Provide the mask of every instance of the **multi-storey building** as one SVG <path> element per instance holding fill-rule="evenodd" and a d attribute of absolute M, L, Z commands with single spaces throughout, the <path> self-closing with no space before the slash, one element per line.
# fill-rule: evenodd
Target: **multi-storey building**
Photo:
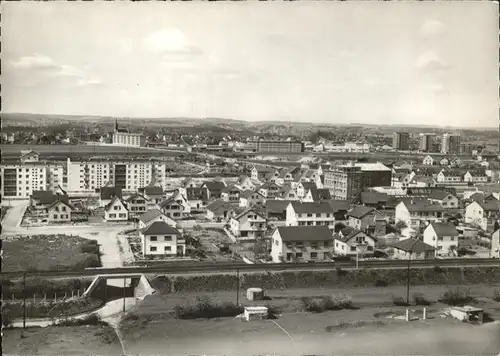
<path fill-rule="evenodd" d="M 289 204 L 286 209 L 286 226 L 327 226 L 330 230 L 334 230 L 335 220 L 334 210 L 328 202 L 311 202 L 303 203 L 294 201 Z"/>
<path fill-rule="evenodd" d="M 443 134 L 442 138 L 441 149 L 441 153 L 446 154 L 459 154 L 460 152 L 461 145 L 460 144 L 460 134 Z"/>
<path fill-rule="evenodd" d="M 276 153 L 304 152 L 305 148 L 304 143 L 299 141 L 285 140 L 280 141 L 278 140 L 274 141 L 270 140 L 258 140 L 254 141 L 249 141 L 246 146 L 251 150 L 255 152 L 278 152 Z"/>
<path fill-rule="evenodd" d="M 282 226 L 275 229 L 272 236 L 271 256 L 274 263 L 284 262 L 326 260 L 330 260 L 333 255 L 333 236 L 331 231 L 325 226 Z"/>
<path fill-rule="evenodd" d="M 7 199 L 28 199 L 34 191 L 45 190 L 47 189 L 47 172 L 50 171 L 46 164 L 39 162 L 27 162 L 25 163 L 19 163 L 4 165 L 1 168 L 2 178 L 1 195 Z"/>
<path fill-rule="evenodd" d="M 351 200 L 359 195 L 363 189 L 371 187 L 384 186 L 391 186 L 392 180 L 392 173 L 391 169 L 380 163 L 350 163 L 350 164 L 338 166 L 329 171 L 325 171 L 324 176 L 324 187 L 329 189 L 333 199 L 347 200 Z"/>
<path fill-rule="evenodd" d="M 419 150 L 422 152 L 433 152 L 434 142 L 436 134 L 432 133 L 421 133 L 420 136 Z"/>
<path fill-rule="evenodd" d="M 131 133 L 126 130 L 118 128 L 118 124 L 116 120 L 115 125 L 115 129 L 113 133 L 112 140 L 113 144 L 129 146 L 144 147 L 146 144 L 146 139 L 144 135 L 139 133 Z"/>
<path fill-rule="evenodd" d="M 409 150 L 409 142 L 410 136 L 408 132 L 394 132 L 393 135 L 393 148 L 396 150 Z"/>

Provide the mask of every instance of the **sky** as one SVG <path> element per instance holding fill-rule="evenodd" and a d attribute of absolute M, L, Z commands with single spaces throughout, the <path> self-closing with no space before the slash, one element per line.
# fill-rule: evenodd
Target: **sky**
<path fill-rule="evenodd" d="M 88 115 L 149 118 L 172 117 L 214 117 L 248 120 L 271 120 L 342 124 L 349 123 L 497 127 L 499 118 L 498 23 L 498 5 L 489 1 L 464 2 L 301 2 L 2 2 L 2 94 L 3 112 Z"/>

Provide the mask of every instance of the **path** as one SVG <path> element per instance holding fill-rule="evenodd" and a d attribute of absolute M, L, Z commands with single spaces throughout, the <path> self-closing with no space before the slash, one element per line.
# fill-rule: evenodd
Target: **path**
<path fill-rule="evenodd" d="M 89 312 L 75 315 L 69 318 L 71 319 L 80 320 L 93 314 L 99 315 L 103 321 L 109 322 L 111 323 L 116 322 L 117 318 L 123 314 L 123 299 L 118 299 L 109 302 L 99 309 Z M 68 318 L 56 318 L 54 319 L 48 318 L 42 319 L 26 319 L 26 327 L 45 327 L 52 326 L 56 322 L 60 322 L 65 320 Z M 125 298 L 125 311 L 129 310 L 137 304 L 137 300 L 132 297 L 130 298 Z M 15 328 L 23 328 L 23 320 L 17 319 L 11 324 Z"/>

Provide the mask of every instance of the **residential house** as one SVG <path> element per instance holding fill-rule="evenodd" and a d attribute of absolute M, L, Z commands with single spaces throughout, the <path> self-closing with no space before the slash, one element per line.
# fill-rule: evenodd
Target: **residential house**
<path fill-rule="evenodd" d="M 106 186 L 100 188 L 100 194 L 99 205 L 100 207 L 104 207 L 108 205 L 116 197 L 120 199 L 122 199 L 122 188 L 120 187 L 110 187 Z"/>
<path fill-rule="evenodd" d="M 328 200 L 332 199 L 329 189 L 316 189 L 315 188 L 307 190 L 306 194 L 301 200 L 301 201 L 306 202 L 319 202 L 324 200 Z"/>
<path fill-rule="evenodd" d="M 488 181 L 488 177 L 484 171 L 479 171 L 469 170 L 464 174 L 463 179 L 464 182 L 473 183 L 487 183 Z"/>
<path fill-rule="evenodd" d="M 176 227 L 177 225 L 176 221 L 166 215 L 159 210 L 157 209 L 153 209 L 146 212 L 139 217 L 139 228 L 141 229 L 146 227 L 150 225 L 155 222 L 164 222 L 168 225 L 172 227 Z"/>
<path fill-rule="evenodd" d="M 436 177 L 436 181 L 439 183 L 457 183 L 462 181 L 463 175 L 460 171 L 456 170 L 444 170 L 444 169 L 440 171 Z"/>
<path fill-rule="evenodd" d="M 325 226 L 282 226 L 275 229 L 272 235 L 272 239 L 271 256 L 274 263 L 285 262 L 327 260 L 331 260 L 333 253 L 333 236 L 330 230 Z"/>
<path fill-rule="evenodd" d="M 182 194 L 180 190 L 175 190 L 173 194 L 172 194 L 170 198 L 174 200 L 183 207 L 183 216 L 184 216 L 191 213 L 191 206 L 188 201 L 186 197 Z"/>
<path fill-rule="evenodd" d="M 474 201 L 467 205 L 465 209 L 465 223 L 475 225 L 479 227 L 485 231 L 489 231 L 493 228 L 495 221 L 499 220 L 500 214 L 500 201 L 496 200 L 489 200 L 487 201 Z"/>
<path fill-rule="evenodd" d="M 142 194 L 147 201 L 148 209 L 153 208 L 157 204 L 164 200 L 164 192 L 162 187 L 156 186 L 146 186 L 148 187 L 140 188 L 138 189 L 138 193 Z"/>
<path fill-rule="evenodd" d="M 382 209 L 386 208 L 389 198 L 388 194 L 372 191 L 365 191 L 360 193 L 360 202 L 362 205 L 376 209 Z"/>
<path fill-rule="evenodd" d="M 326 201 L 330 206 L 333 212 L 335 222 L 347 222 L 347 214 L 350 208 L 349 202 L 345 200 L 341 200 L 331 199 Z"/>
<path fill-rule="evenodd" d="M 140 230 L 140 234 L 142 242 L 142 247 L 143 257 L 150 256 L 183 256 L 185 253 L 186 243 L 180 232 L 163 221 L 157 221 Z"/>
<path fill-rule="evenodd" d="M 266 211 L 267 217 L 270 220 L 274 220 L 285 221 L 286 219 L 286 213 L 287 207 L 291 201 L 289 200 L 266 200 L 266 203 L 264 207 Z"/>
<path fill-rule="evenodd" d="M 241 190 L 254 190 L 256 187 L 255 183 L 252 182 L 251 178 L 245 175 L 241 175 L 238 180 L 236 184 L 237 187 Z"/>
<path fill-rule="evenodd" d="M 446 223 L 440 222 L 433 222 L 427 226 L 427 227 L 424 231 L 423 238 L 423 242 L 435 248 L 435 256 L 446 257 L 453 257 L 457 256 L 458 244 L 458 236 L 459 234 L 454 225 Z"/>
<path fill-rule="evenodd" d="M 39 153 L 36 152 L 32 150 L 22 150 L 21 153 L 20 159 L 21 163 L 35 162 L 39 162 Z"/>
<path fill-rule="evenodd" d="M 375 238 L 356 228 L 346 227 L 334 236 L 334 251 L 335 255 L 348 256 L 372 256 L 374 253 L 376 240 Z"/>
<path fill-rule="evenodd" d="M 410 260 L 408 259 L 414 260 L 435 259 L 435 248 L 432 246 L 418 239 L 411 238 L 407 238 L 399 241 L 392 245 L 393 251 L 393 258 L 397 259 Z"/>
<path fill-rule="evenodd" d="M 201 187 L 202 188 L 207 188 L 209 195 L 209 199 L 211 200 L 220 199 L 222 194 L 222 191 L 225 187 L 226 186 L 224 182 L 220 181 L 207 181 L 209 182 L 204 182 Z"/>
<path fill-rule="evenodd" d="M 373 208 L 368 207 L 364 206 L 356 206 L 351 210 L 347 213 L 348 221 L 348 225 L 353 228 L 363 231 L 367 231 L 369 228 L 377 226 L 380 231 L 376 234 L 385 234 L 386 226 L 385 221 L 385 216 Z M 375 224 L 378 220 L 379 224 Z"/>
<path fill-rule="evenodd" d="M 423 159 L 423 165 L 430 166 L 434 165 L 434 158 L 432 156 L 428 155 Z"/>
<path fill-rule="evenodd" d="M 145 197 L 144 195 L 137 193 L 132 195 L 125 200 L 127 204 L 128 210 L 129 208 L 129 217 L 132 218 L 136 218 L 148 210 L 148 201 Z"/>
<path fill-rule="evenodd" d="M 493 233 L 491 239 L 491 248 L 490 257 L 493 258 L 500 258 L 500 229 L 499 229 Z"/>
<path fill-rule="evenodd" d="M 237 186 L 227 186 L 229 187 L 224 187 L 221 194 L 221 197 L 224 201 L 234 203 L 239 203 L 241 189 Z"/>
<path fill-rule="evenodd" d="M 280 190 L 280 188 L 276 183 L 270 182 L 266 182 L 258 189 L 259 193 L 263 195 L 266 199 L 274 199 L 277 195 Z"/>
<path fill-rule="evenodd" d="M 206 215 L 207 219 L 218 222 L 227 221 L 231 216 L 232 212 L 236 209 L 235 205 L 228 203 L 221 199 L 218 199 L 207 206 L 206 211 Z"/>
<path fill-rule="evenodd" d="M 426 197 L 432 202 L 439 203 L 443 208 L 454 209 L 460 208 L 459 207 L 459 199 L 454 195 L 445 191 L 439 190 L 435 190 L 435 189 L 431 191 L 431 193 Z"/>
<path fill-rule="evenodd" d="M 175 200 L 175 198 L 171 197 L 170 197 L 156 206 L 156 208 L 169 217 L 176 219 L 179 219 L 184 217 L 185 216 L 184 205 Z"/>
<path fill-rule="evenodd" d="M 286 185 L 282 187 L 281 188 L 277 195 L 276 194 L 276 199 L 291 200 L 298 200 L 298 197 L 294 189 L 289 185 Z"/>
<path fill-rule="evenodd" d="M 105 221 L 128 221 L 129 217 L 129 211 L 127 206 L 123 200 L 119 196 L 114 196 L 110 202 L 105 206 Z"/>
<path fill-rule="evenodd" d="M 458 157 L 455 157 L 450 160 L 450 166 L 453 167 L 461 167 L 463 165 L 463 161 Z"/>
<path fill-rule="evenodd" d="M 209 199 L 209 195 L 208 190 L 206 187 L 201 188 L 197 188 L 193 187 L 194 188 L 185 188 L 186 193 L 185 195 L 188 202 L 191 207 L 192 210 L 200 210 L 205 208 Z"/>
<path fill-rule="evenodd" d="M 325 202 L 312 203 L 308 202 L 292 202 L 287 206 L 286 221 L 286 226 L 327 226 L 330 230 L 334 230 L 335 220 L 333 209 L 329 203 L 325 201 Z"/>
<path fill-rule="evenodd" d="M 276 168 L 262 166 L 258 167 L 258 169 L 255 165 L 251 170 L 251 179 L 255 181 L 268 181 L 270 177 L 277 177 L 279 176 L 279 172 Z"/>
<path fill-rule="evenodd" d="M 443 218 L 443 214 L 445 210 L 440 204 L 432 202 L 426 199 L 406 199 L 397 204 L 395 211 L 395 218 L 396 222 L 403 221 L 407 226 L 415 231 L 425 225 L 422 225 L 429 222 L 435 222 L 439 221 Z"/>
<path fill-rule="evenodd" d="M 439 162 L 440 166 L 449 166 L 450 164 L 450 160 L 448 158 L 444 157 L 442 158 L 441 158 Z"/>
<path fill-rule="evenodd" d="M 317 188 L 316 184 L 313 182 L 299 182 L 297 186 L 296 193 L 298 198 L 301 199 L 305 198 L 306 194 L 311 190 L 316 190 Z"/>
<path fill-rule="evenodd" d="M 71 220 L 71 214 L 72 210 L 74 210 L 73 206 L 69 204 L 67 200 L 62 200 L 58 199 L 51 204 L 47 209 L 48 215 L 48 221 L 57 223 L 70 222 Z"/>
<path fill-rule="evenodd" d="M 232 234 L 236 237 L 247 238 L 259 238 L 264 237 L 267 227 L 266 219 L 263 214 L 253 209 L 248 209 L 244 208 L 244 209 L 235 212 L 230 221 L 230 230 Z"/>
<path fill-rule="evenodd" d="M 30 197 L 30 206 L 37 210 L 46 210 L 49 206 L 55 202 L 60 200 L 69 203 L 69 197 L 66 195 L 57 195 L 50 191 L 34 191 Z"/>
<path fill-rule="evenodd" d="M 248 190 L 240 193 L 239 206 L 240 207 L 251 208 L 249 207 L 261 206 L 265 204 L 266 200 L 266 199 L 262 194 L 257 191 L 255 191 Z"/>
<path fill-rule="evenodd" d="M 193 178 L 189 177 L 186 177 L 181 183 L 181 187 L 186 188 L 196 188 L 197 186 L 197 185 Z"/>

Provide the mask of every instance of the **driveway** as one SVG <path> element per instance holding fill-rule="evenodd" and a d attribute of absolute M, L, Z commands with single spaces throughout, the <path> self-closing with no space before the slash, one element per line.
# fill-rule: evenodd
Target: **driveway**
<path fill-rule="evenodd" d="M 11 231 L 15 231 L 19 226 L 25 211 L 29 204 L 29 201 L 22 200 L 24 201 L 12 201 L 11 203 L 3 202 L 2 206 L 10 206 L 7 212 L 2 221 L 2 234 L 5 234 Z"/>

